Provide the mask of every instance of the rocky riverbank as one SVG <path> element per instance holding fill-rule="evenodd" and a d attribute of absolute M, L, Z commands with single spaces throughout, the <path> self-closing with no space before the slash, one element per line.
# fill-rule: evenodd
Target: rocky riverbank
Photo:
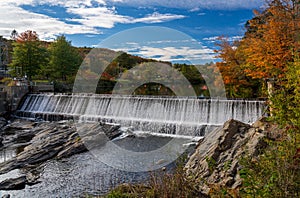
<path fill-rule="evenodd" d="M 103 123 L 88 123 L 82 124 L 71 121 L 45 122 L 38 122 L 26 120 L 16 120 L 11 123 L 3 119 L 0 122 L 1 127 L 0 136 L 0 150 L 11 148 L 18 148 L 18 153 L 14 156 L 0 164 L 0 175 L 8 173 L 15 169 L 21 170 L 22 174 L 17 177 L 8 178 L 0 182 L 0 190 L 13 190 L 22 189 L 39 183 L 41 174 L 40 165 L 51 159 L 65 159 L 71 156 L 87 151 L 87 144 L 89 150 L 104 144 L 108 141 L 121 135 L 122 131 L 119 125 Z M 192 154 L 184 168 L 188 178 L 192 178 L 198 193 L 202 196 L 206 196 L 210 194 L 212 190 L 222 186 L 233 189 L 237 189 L 242 184 L 242 180 L 239 174 L 241 167 L 240 161 L 242 157 L 248 155 L 254 159 L 266 145 L 265 138 L 276 139 L 277 129 L 272 126 L 264 119 L 260 119 L 252 125 L 245 124 L 235 120 L 230 120 L 217 130 L 210 133 L 203 139 L 198 144 L 194 153 Z M 138 142 L 133 135 L 123 142 Z"/>
<path fill-rule="evenodd" d="M 112 139 L 121 134 L 120 126 L 111 124 L 104 123 L 76 124 L 72 121 L 46 122 L 38 122 L 22 120 L 16 120 L 10 124 L 5 120 L 1 120 L 1 126 L 2 124 L 0 135 L 1 150 L 14 147 L 20 150 L 17 155 L 6 161 L 0 164 L 0 174 L 4 174 L 16 169 L 22 169 L 24 174 L 17 178 L 11 178 L 0 182 L 0 190 L 17 190 L 25 188 L 26 185 L 33 185 L 39 182 L 39 173 L 36 169 L 41 163 L 54 158 L 59 159 L 66 158 L 79 153 L 87 151 L 87 149 L 84 143 L 88 143 L 90 145 L 97 145 L 99 138 L 106 140 Z M 78 134 L 78 130 L 84 131 L 84 135 L 80 136 Z"/>
<path fill-rule="evenodd" d="M 223 192 L 230 192 L 226 196 L 230 197 L 231 191 L 233 196 L 238 194 L 239 187 L 241 187 L 243 180 L 240 175 L 242 168 L 242 162 L 244 158 L 256 161 L 259 161 L 259 155 L 267 146 L 266 141 L 280 139 L 281 130 L 275 125 L 267 121 L 266 118 L 262 118 L 251 125 L 234 120 L 230 120 L 224 123 L 224 125 L 218 129 L 213 131 L 205 136 L 204 139 L 200 140 L 197 145 L 195 151 L 188 160 L 183 169 L 179 166 L 174 173 L 170 174 L 163 172 L 160 175 L 152 177 L 147 184 L 137 184 L 139 185 L 124 184 L 112 191 L 110 195 L 121 195 L 125 194 L 134 197 L 138 195 L 153 197 L 220 197 Z"/>
<path fill-rule="evenodd" d="M 261 118 L 252 125 L 245 124 L 235 120 L 229 120 L 220 128 L 207 135 L 198 145 L 194 154 L 190 158 L 185 167 L 188 177 L 193 178 L 197 188 L 197 191 L 205 195 L 209 195 L 216 189 L 221 189 L 224 187 L 227 189 L 236 190 L 242 185 L 242 179 L 239 173 L 242 168 L 241 163 L 241 159 L 246 156 L 251 157 L 248 159 L 258 160 L 257 157 L 266 146 L 267 146 L 266 139 L 276 139 L 280 135 L 279 130 L 276 126 L 270 125 L 265 118 Z"/>

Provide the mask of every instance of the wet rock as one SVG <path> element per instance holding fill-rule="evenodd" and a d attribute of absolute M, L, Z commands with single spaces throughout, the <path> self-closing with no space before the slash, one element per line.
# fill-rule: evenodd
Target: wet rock
<path fill-rule="evenodd" d="M 231 188 L 237 188 L 241 185 L 242 181 L 237 171 L 240 169 L 239 160 L 245 155 L 255 156 L 259 154 L 260 150 L 266 146 L 264 139 L 265 135 L 256 131 L 256 128 L 247 124 L 234 120 L 229 120 L 220 128 L 208 134 L 198 145 L 194 154 L 190 158 L 185 167 L 188 174 L 195 178 L 200 182 L 199 186 L 202 193 L 207 195 L 210 191 L 211 185 L 224 186 Z"/>
<path fill-rule="evenodd" d="M 9 123 L 7 121 L 5 118 L 1 117 L 0 118 L 0 130 Z"/>
<path fill-rule="evenodd" d="M 3 143 L 2 143 L 4 139 L 2 139 L 4 138 L 0 136 L 0 149 L 3 145 Z"/>
<path fill-rule="evenodd" d="M 22 130 L 22 132 L 16 135 L 16 139 L 14 141 L 17 143 L 25 143 L 30 141 L 35 135 L 35 133 L 31 130 Z"/>
<path fill-rule="evenodd" d="M 1 197 L 2 198 L 10 198 L 11 197 L 10 194 L 6 194 Z"/>
<path fill-rule="evenodd" d="M 100 123 L 102 127 L 103 132 L 105 133 L 107 137 L 111 140 L 121 135 L 122 134 L 121 130 L 118 130 L 122 127 L 121 126 L 117 124 L 105 123 Z"/>
<path fill-rule="evenodd" d="M 90 150 L 104 146 L 107 142 L 115 138 L 120 136 L 123 132 L 120 129 L 120 125 L 113 124 L 107 123 L 83 123 L 85 124 L 77 125 L 77 131 L 79 134 L 85 146 Z"/>
<path fill-rule="evenodd" d="M 15 121 L 8 125 L 7 127 L 11 129 L 24 130 L 29 129 L 33 129 L 38 123 L 28 120 L 15 120 Z"/>
<path fill-rule="evenodd" d="M 28 172 L 26 175 L 27 182 L 26 184 L 30 186 L 33 185 L 38 184 L 36 183 L 40 183 L 41 182 L 37 180 L 41 177 L 40 176 L 39 173 L 35 171 L 30 171 L 32 172 Z"/>
<path fill-rule="evenodd" d="M 122 134 L 120 130 L 120 125 L 109 124 L 105 123 L 86 123 L 76 124 L 71 121 L 46 122 L 35 124 L 26 120 L 27 126 L 23 127 L 19 125 L 20 121 L 17 121 L 17 124 L 13 123 L 10 127 L 18 128 L 18 130 L 11 140 L 15 144 L 20 143 L 24 143 L 26 145 L 23 150 L 15 157 L 1 164 L 0 165 L 0 174 L 6 173 L 14 169 L 20 168 L 33 167 L 50 159 L 55 158 L 61 159 L 62 158 L 69 157 L 75 154 L 87 151 L 89 149 L 102 146 L 112 139 Z M 30 141 L 28 144 L 23 142 Z M 20 130 L 21 127 L 24 130 Z"/>
<path fill-rule="evenodd" d="M 1 182 L 0 185 L 0 190 L 20 190 L 25 188 L 26 184 L 27 181 L 26 176 L 22 176 L 20 177 L 11 179 L 7 179 Z"/>
<path fill-rule="evenodd" d="M 80 137 L 78 137 L 72 141 L 68 142 L 64 147 L 57 155 L 57 157 L 58 159 L 65 158 L 69 157 L 75 154 L 81 153 L 87 151 L 87 149 L 83 142 L 81 141 Z"/>
<path fill-rule="evenodd" d="M 23 151 L 21 152 L 15 157 L 10 160 L 0 164 L 0 174 L 5 173 L 11 170 L 18 168 L 22 168 L 34 165 L 55 157 L 64 147 L 64 143 L 68 142 L 69 135 L 76 131 L 75 127 L 70 126 L 67 130 L 59 128 L 56 123 L 44 123 L 39 125 L 35 128 L 28 131 L 26 133 L 23 137 L 28 137 L 34 135 L 29 145 L 25 147 Z"/>

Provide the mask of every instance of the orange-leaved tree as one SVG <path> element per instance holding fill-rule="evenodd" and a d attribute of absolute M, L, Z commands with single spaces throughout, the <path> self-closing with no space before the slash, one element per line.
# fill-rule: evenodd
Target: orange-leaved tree
<path fill-rule="evenodd" d="M 246 27 L 248 31 L 246 33 L 244 38 L 241 42 L 246 60 L 246 64 L 243 65 L 245 71 L 247 75 L 255 79 L 264 79 L 273 78 L 275 79 L 282 78 L 287 68 L 288 63 L 293 60 L 293 55 L 297 47 L 297 42 L 300 24 L 298 11 L 299 1 L 291 0 L 272 0 L 269 4 L 267 9 L 261 13 L 257 11 L 255 12 L 256 16 L 251 20 L 249 20 Z"/>
<path fill-rule="evenodd" d="M 258 80 L 253 80 L 249 77 L 248 77 L 244 71 L 243 66 L 245 63 L 245 57 L 242 50 L 241 51 L 240 41 L 229 42 L 227 38 L 221 37 L 220 36 L 218 45 L 219 49 L 215 50 L 218 54 L 217 58 L 219 58 L 223 61 L 215 63 L 221 73 L 226 88 L 226 92 L 228 97 L 250 97 L 257 96 L 258 92 Z"/>

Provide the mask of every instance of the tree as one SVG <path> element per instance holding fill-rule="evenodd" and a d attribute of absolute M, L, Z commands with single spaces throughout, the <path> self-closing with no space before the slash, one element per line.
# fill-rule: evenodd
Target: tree
<path fill-rule="evenodd" d="M 269 139 L 267 142 L 268 146 L 258 158 L 253 158 L 246 156 L 240 175 L 243 179 L 243 183 L 239 190 L 241 197 L 296 197 L 299 195 L 300 175 L 299 167 L 300 159 L 300 107 L 299 103 L 300 97 L 300 48 L 299 50 L 300 42 L 300 0 L 273 0 L 268 2 L 268 7 L 261 13 L 255 12 L 256 16 L 246 24 L 247 31 L 237 47 L 236 51 L 226 50 L 228 46 L 221 46 L 221 57 L 224 64 L 232 69 L 239 68 L 249 77 L 261 80 L 271 78 L 274 82 L 274 88 L 269 96 L 269 104 L 272 109 L 270 120 L 275 121 L 276 125 L 269 127 L 274 135 L 275 141 Z M 230 64 L 227 57 L 236 57 L 236 52 L 240 53 L 244 59 L 242 62 Z M 274 123 L 267 123 L 270 126 Z M 234 58 L 230 58 L 229 60 L 234 60 Z"/>
<path fill-rule="evenodd" d="M 226 38 L 220 37 L 217 46 L 219 46 L 219 50 L 215 50 L 218 54 L 217 58 L 221 58 L 222 60 L 221 62 L 217 62 L 216 65 L 222 75 L 223 80 L 225 85 L 226 91 L 227 96 L 231 98 L 234 97 L 250 97 L 257 96 L 259 82 L 248 77 L 244 71 L 243 66 L 245 63 L 245 58 L 242 50 L 240 46 L 240 41 L 229 42 Z"/>
<path fill-rule="evenodd" d="M 287 70 L 285 74 L 286 78 L 284 79 L 284 83 L 280 83 L 283 84 L 278 89 L 274 90 L 274 94 L 272 98 L 273 106 L 274 116 L 277 121 L 284 126 L 290 126 L 296 128 L 299 133 L 300 125 L 300 102 L 299 104 L 300 96 L 300 77 L 299 79 L 300 73 L 300 60 L 299 55 L 296 55 L 293 62 L 289 63 Z"/>
<path fill-rule="evenodd" d="M 54 42 L 49 46 L 50 58 L 50 62 L 48 67 L 47 68 L 47 74 L 51 76 L 53 78 L 60 78 L 62 81 L 73 80 L 74 76 L 75 76 L 78 69 L 82 60 L 78 52 L 75 48 L 73 48 L 70 41 L 67 41 L 65 36 L 58 36 Z"/>
<path fill-rule="evenodd" d="M 13 44 L 12 63 L 9 65 L 12 69 L 12 73 L 17 76 L 28 76 L 29 80 L 38 73 L 40 69 L 43 65 L 47 64 L 48 59 L 47 58 L 47 50 L 46 48 L 41 45 L 43 44 L 39 41 L 38 34 L 34 31 L 28 30 L 18 35 L 18 36 Z"/>
<path fill-rule="evenodd" d="M 280 84 L 284 81 L 286 72 L 288 69 L 290 62 L 294 62 L 294 54 L 299 53 L 300 23 L 299 0 L 273 0 L 268 2 L 267 0 L 268 6 L 263 12 L 254 11 L 255 17 L 246 23 L 246 32 L 242 40 L 231 43 L 221 39 L 219 45 L 220 49 L 216 51 L 220 54 L 217 56 L 223 60 L 217 64 L 217 65 L 221 72 L 226 86 L 227 93 L 231 96 L 236 97 L 238 92 L 245 90 L 245 87 L 252 87 L 252 92 L 257 92 L 256 88 L 261 84 L 264 89 L 266 87 L 265 82 L 270 79 L 277 81 L 276 84 Z"/>
<path fill-rule="evenodd" d="M 244 70 L 248 76 L 258 79 L 263 79 L 273 78 L 275 79 L 283 77 L 286 71 L 287 71 L 288 63 L 293 60 L 293 54 L 297 49 L 299 44 L 298 41 L 300 24 L 298 6 L 299 8 L 299 0 L 272 0 L 269 4 L 267 9 L 261 13 L 255 12 L 256 16 L 252 20 L 248 21 L 247 26 L 248 31 L 246 32 L 245 37 L 242 41 L 243 51 L 246 58 L 246 63 L 244 66 Z"/>

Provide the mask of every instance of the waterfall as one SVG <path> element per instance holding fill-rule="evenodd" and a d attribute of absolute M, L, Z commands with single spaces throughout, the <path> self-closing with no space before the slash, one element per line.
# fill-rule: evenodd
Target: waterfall
<path fill-rule="evenodd" d="M 72 118 L 82 121 L 100 121 L 118 123 L 124 126 L 131 127 L 136 130 L 164 133 L 183 135 L 191 135 L 202 136 L 216 127 L 221 125 L 226 121 L 231 118 L 247 123 L 252 123 L 262 115 L 265 105 L 265 101 L 210 99 L 201 99 L 185 97 L 170 97 L 148 96 L 132 96 L 110 95 L 82 94 L 77 94 L 67 95 L 61 94 L 57 95 L 53 94 L 30 94 L 24 100 L 15 114 L 21 117 L 30 117 L 34 118 L 41 117 L 47 120 L 54 120 Z"/>

